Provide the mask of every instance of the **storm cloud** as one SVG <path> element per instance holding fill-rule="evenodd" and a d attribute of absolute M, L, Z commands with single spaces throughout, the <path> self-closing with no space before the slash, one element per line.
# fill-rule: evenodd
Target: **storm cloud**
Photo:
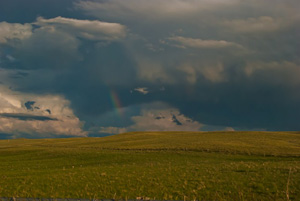
<path fill-rule="evenodd" d="M 28 115 L 21 113 L 22 114 L 14 113 L 2 113 L 1 115 L 0 113 L 0 117 L 8 118 L 12 118 L 25 121 L 27 120 L 46 121 L 57 121 L 57 119 L 55 118 L 53 118 L 45 116 L 32 115 Z"/>
<path fill-rule="evenodd" d="M 295 0 L 280 1 L 234 0 L 223 1 L 193 0 L 111 0 L 107 1 L 95 0 L 55 1 L 46 9 L 39 0 L 30 0 L 36 9 L 32 9 L 31 4 L 21 4 L 30 11 L 27 17 L 22 16 L 18 3 L 11 1 L 1 1 L 13 12 L 0 15 L 0 83 L 1 94 L 0 119 L 11 120 L 18 131 L 2 127 L 1 133 L 14 133 L 15 137 L 25 135 L 54 137 L 62 134 L 80 136 L 93 136 L 140 130 L 299 130 L 300 112 L 300 78 L 299 42 L 300 26 L 299 3 Z M 39 122 L 40 127 L 26 127 L 23 122 Z M 55 135 L 50 135 L 47 129 L 55 126 L 59 123 L 62 129 L 51 130 Z M 62 113 L 57 109 L 68 108 L 69 114 Z M 51 102 L 57 100 L 60 106 L 56 108 Z M 72 126 L 78 130 L 72 131 Z"/>

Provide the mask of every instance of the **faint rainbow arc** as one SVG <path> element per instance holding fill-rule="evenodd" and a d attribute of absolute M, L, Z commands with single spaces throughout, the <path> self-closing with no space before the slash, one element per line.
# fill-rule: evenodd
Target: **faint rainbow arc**
<path fill-rule="evenodd" d="M 118 95 L 114 90 L 110 90 L 110 98 L 113 106 L 117 113 L 120 118 L 123 118 L 124 115 L 123 112 L 121 101 Z"/>

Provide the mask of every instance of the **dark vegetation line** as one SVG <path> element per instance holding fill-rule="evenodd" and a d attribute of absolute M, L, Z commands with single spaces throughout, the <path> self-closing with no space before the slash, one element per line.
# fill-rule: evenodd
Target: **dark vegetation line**
<path fill-rule="evenodd" d="M 147 199 L 140 198 L 142 199 L 128 199 L 124 200 L 116 199 L 80 199 L 62 198 L 24 198 L 6 197 L 0 197 L 0 201 L 161 201 L 163 200 L 158 200 Z M 178 201 L 185 201 L 183 200 L 175 200 Z M 166 200 L 169 201 L 174 201 L 172 200 Z"/>
<path fill-rule="evenodd" d="M 257 153 L 242 151 L 221 150 L 213 149 L 201 149 L 183 148 L 96 148 L 102 150 L 122 151 L 134 151 L 153 152 L 163 152 L 168 151 L 172 152 L 176 151 L 181 152 L 179 151 L 189 152 L 193 152 L 212 153 L 220 153 L 232 155 L 243 155 L 256 156 L 273 157 L 292 158 L 300 158 L 300 156 L 294 155 L 274 154 L 267 154 Z M 81 149 L 91 149 L 89 148 L 78 148 Z"/>
<path fill-rule="evenodd" d="M 96 147 L 91 146 L 89 147 L 80 147 L 77 149 L 82 150 L 86 150 L 95 149 L 100 150 L 121 151 L 127 151 L 148 152 L 175 152 L 183 152 L 181 151 L 188 152 L 192 152 L 213 153 L 220 153 L 232 155 L 242 155 L 257 156 L 272 157 L 293 158 L 300 158 L 300 155 L 296 155 L 276 154 L 270 154 L 264 153 L 266 154 L 252 152 L 250 151 L 239 151 L 233 150 L 219 149 L 221 150 L 210 148 L 212 149 L 204 148 L 116 148 Z M 46 145 L 35 145 L 33 146 L 40 147 L 49 147 L 53 148 L 56 146 Z M 62 147 L 65 149 L 74 149 L 74 147 Z M 2 148 L 6 150 L 6 147 Z"/>

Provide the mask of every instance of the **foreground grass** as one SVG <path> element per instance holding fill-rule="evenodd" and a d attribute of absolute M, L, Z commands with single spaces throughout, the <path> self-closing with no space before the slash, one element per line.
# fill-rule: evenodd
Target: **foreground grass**
<path fill-rule="evenodd" d="M 0 140 L 0 197 L 32 197 L 55 198 L 101 198 L 134 199 L 138 197 L 148 197 L 154 199 L 175 200 L 192 199 L 207 200 L 287 200 L 287 195 L 292 201 L 300 198 L 300 135 L 296 133 L 244 132 L 240 133 L 236 132 L 192 133 L 183 132 L 147 133 L 130 133 L 102 138 L 84 138 L 29 140 L 25 139 L 9 140 Z"/>

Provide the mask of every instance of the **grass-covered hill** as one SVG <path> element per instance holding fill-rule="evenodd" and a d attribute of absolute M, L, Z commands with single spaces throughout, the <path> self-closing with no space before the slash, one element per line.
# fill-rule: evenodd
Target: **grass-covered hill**
<path fill-rule="evenodd" d="M 125 150 L 187 150 L 192 151 L 215 152 L 238 154 L 270 155 L 279 156 L 300 156 L 300 132 L 133 132 L 99 138 L 77 138 L 55 139 L 27 139 L 5 140 L 0 141 L 0 148 L 7 148 L 22 149 L 26 147 L 29 148 L 55 148 L 98 149 Z"/>
<path fill-rule="evenodd" d="M 101 198 L 134 199 L 138 197 L 148 197 L 152 199 L 177 200 L 192 200 L 196 199 L 203 200 L 297 200 L 300 196 L 300 132 L 134 132 L 99 138 L 38 139 L 28 139 L 0 140 L 0 197 L 78 198 Z"/>

